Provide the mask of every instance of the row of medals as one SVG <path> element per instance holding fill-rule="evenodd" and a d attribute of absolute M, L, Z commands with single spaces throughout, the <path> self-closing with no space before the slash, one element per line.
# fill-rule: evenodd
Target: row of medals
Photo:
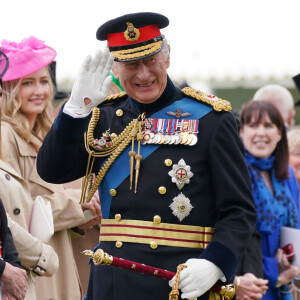
<path fill-rule="evenodd" d="M 160 132 L 155 133 L 150 131 L 151 130 L 145 130 L 143 134 L 143 139 L 142 144 L 172 144 L 177 145 L 179 144 L 192 146 L 196 144 L 198 139 L 196 134 L 192 132 L 183 131 L 179 132 L 169 133 L 158 133 Z"/>

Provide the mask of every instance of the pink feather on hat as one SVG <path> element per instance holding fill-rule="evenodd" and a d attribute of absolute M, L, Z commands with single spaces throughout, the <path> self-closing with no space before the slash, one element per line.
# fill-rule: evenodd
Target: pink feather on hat
<path fill-rule="evenodd" d="M 50 64 L 55 58 L 57 54 L 54 49 L 46 45 L 44 41 L 38 39 L 31 35 L 30 37 L 23 39 L 21 43 L 18 43 L 6 40 L 2 40 L 2 44 L 1 45 L 4 50 L 5 55 L 9 58 L 9 66 L 7 71 L 3 77 L 1 81 L 8 81 L 18 79 L 33 73 L 46 66 Z"/>

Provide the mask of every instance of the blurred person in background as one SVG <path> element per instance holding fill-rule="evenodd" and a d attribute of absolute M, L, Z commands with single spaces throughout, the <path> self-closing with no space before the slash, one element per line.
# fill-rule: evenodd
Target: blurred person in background
<path fill-rule="evenodd" d="M 241 110 L 240 121 L 240 135 L 244 143 L 245 149 L 245 157 L 248 167 L 251 181 L 253 196 L 258 216 L 256 228 L 261 237 L 262 255 L 264 278 L 268 280 L 268 289 L 263 288 L 256 277 L 246 278 L 248 275 L 238 276 L 239 289 L 236 297 L 254 299 L 288 299 L 292 299 L 292 295 L 288 285 L 294 278 L 300 274 L 300 269 L 290 264 L 286 256 L 280 248 L 280 228 L 283 226 L 299 228 L 299 215 L 296 203 L 299 201 L 299 191 L 297 182 L 292 170 L 288 165 L 288 148 L 285 125 L 280 113 L 275 106 L 264 101 L 251 101 Z M 250 289 L 251 284 L 255 286 Z"/>
<path fill-rule="evenodd" d="M 18 258 L 18 253 L 15 246 L 11 232 L 8 226 L 7 218 L 5 209 L 2 201 L 3 197 L 1 197 L 0 200 L 0 298 L 3 300 L 14 300 L 12 299 L 23 300 L 25 297 L 25 295 L 29 296 L 28 289 L 27 276 L 26 271 L 21 268 L 20 262 Z M 7 56 L 0 50 L 0 92 L 2 92 L 2 77 L 6 72 L 9 64 Z M 4 189 L 4 185 L 1 183 L 2 190 Z M 1 157 L 1 147 L 0 149 L 0 159 Z M 33 298 L 27 298 L 28 299 L 35 299 Z M 1 169 L 0 173 L 2 173 Z"/>
<path fill-rule="evenodd" d="M 253 100 L 257 100 L 269 102 L 275 106 L 281 114 L 285 125 L 287 129 L 293 128 L 294 124 L 294 118 L 296 113 L 294 107 L 294 103 L 292 95 L 287 88 L 276 84 L 269 84 L 262 87 L 256 91 L 253 97 Z"/>
<path fill-rule="evenodd" d="M 300 185 L 300 126 L 296 126 L 290 130 L 287 134 L 289 150 L 289 163 L 293 170 L 295 174 L 297 180 Z"/>
<path fill-rule="evenodd" d="M 52 103 L 54 92 L 48 65 L 55 59 L 56 51 L 37 38 L 32 36 L 19 43 L 2 40 L 2 46 L 10 61 L 10 65 L 3 79 L 2 112 L 2 121 L 1 125 L 3 154 L 8 163 L 15 169 L 16 173 L 24 179 L 29 186 L 32 198 L 42 196 L 45 201 L 50 201 L 52 209 L 55 232 L 49 243 L 57 253 L 59 258 L 59 267 L 54 276 L 48 278 L 42 277 L 36 277 L 36 283 L 37 299 L 70 300 L 82 299 L 82 294 L 78 272 L 75 262 L 71 242 L 71 235 L 76 234 L 84 235 L 84 227 L 97 224 L 101 221 L 99 217 L 101 213 L 99 200 L 93 198 L 89 204 L 79 204 L 80 194 L 80 189 L 64 189 L 62 185 L 56 185 L 47 183 L 40 178 L 36 170 L 36 159 L 39 148 L 52 123 L 51 114 L 53 110 Z M 89 209 L 95 218 L 86 223 L 83 211 Z M 28 208 L 27 213 L 28 219 L 30 212 Z"/>
<path fill-rule="evenodd" d="M 289 163 L 295 174 L 295 175 L 299 185 L 300 183 L 300 126 L 296 126 L 289 130 L 287 134 L 289 150 Z M 300 299 L 300 282 L 299 278 L 295 278 L 297 279 L 292 282 L 293 290 L 293 299 L 295 300 Z M 299 79 L 299 74 L 298 77 Z"/>

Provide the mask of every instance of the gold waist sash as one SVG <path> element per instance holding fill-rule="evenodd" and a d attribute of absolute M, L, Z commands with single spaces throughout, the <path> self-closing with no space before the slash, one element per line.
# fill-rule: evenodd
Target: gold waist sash
<path fill-rule="evenodd" d="M 131 220 L 125 220 L 103 219 L 101 223 L 100 236 L 100 241 L 116 241 L 134 243 L 139 243 L 153 245 L 153 244 L 167 246 L 179 247 L 198 248 L 205 249 L 211 240 L 212 240 L 215 229 L 211 227 L 207 227 L 184 225 L 164 223 L 156 223 L 147 221 Z"/>

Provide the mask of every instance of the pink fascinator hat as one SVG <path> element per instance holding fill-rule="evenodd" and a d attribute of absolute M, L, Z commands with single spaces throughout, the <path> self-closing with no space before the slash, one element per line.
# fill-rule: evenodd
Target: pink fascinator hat
<path fill-rule="evenodd" d="M 44 41 L 39 40 L 33 36 L 23 39 L 21 43 L 17 43 L 10 41 L 6 40 L 2 40 L 2 49 L 9 60 L 9 66 L 5 74 L 2 79 L 2 81 L 8 81 L 18 79 L 33 73 L 46 66 L 50 64 L 55 58 L 57 53 L 54 49 L 46 45 Z"/>

